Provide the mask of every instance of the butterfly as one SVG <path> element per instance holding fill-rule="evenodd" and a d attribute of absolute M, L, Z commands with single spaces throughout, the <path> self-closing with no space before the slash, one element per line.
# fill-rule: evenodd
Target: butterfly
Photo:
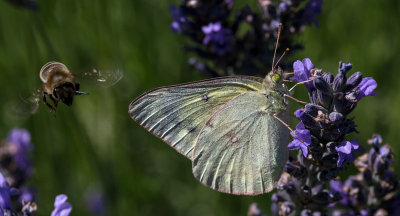
<path fill-rule="evenodd" d="M 288 122 L 288 102 L 286 96 L 290 96 L 290 92 L 283 83 L 283 71 L 275 66 L 264 78 L 245 76 L 235 76 L 218 78 L 178 85 L 157 88 L 143 94 L 131 102 L 128 111 L 132 119 L 192 161 L 192 170 L 195 177 L 203 184 L 213 189 L 226 193 L 244 195 L 254 195 L 272 191 L 279 180 L 288 157 L 289 126 L 284 122 Z"/>

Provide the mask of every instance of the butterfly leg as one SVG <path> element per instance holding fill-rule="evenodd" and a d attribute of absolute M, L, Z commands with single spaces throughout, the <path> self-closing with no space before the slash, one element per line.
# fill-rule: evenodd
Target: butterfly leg
<path fill-rule="evenodd" d="M 295 98 L 290 95 L 286 94 L 284 94 L 284 98 L 285 97 L 289 98 L 295 101 L 296 102 L 300 103 L 301 105 L 305 105 L 308 103 L 303 101 L 302 101 Z"/>
<path fill-rule="evenodd" d="M 312 77 L 309 79 L 301 82 L 297 82 L 293 87 L 289 89 L 289 92 L 293 94 L 295 87 L 299 86 L 298 85 L 310 82 L 314 80 L 314 77 Z"/>
<path fill-rule="evenodd" d="M 279 121 L 285 126 L 294 134 L 295 134 L 295 133 L 286 122 L 279 118 L 278 115 L 282 112 L 278 112 L 274 114 L 273 113 L 273 117 Z"/>

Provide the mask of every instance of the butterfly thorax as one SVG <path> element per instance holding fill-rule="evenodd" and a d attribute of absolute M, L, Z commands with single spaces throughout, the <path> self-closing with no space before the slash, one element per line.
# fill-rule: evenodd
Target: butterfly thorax
<path fill-rule="evenodd" d="M 278 68 L 273 70 L 268 73 L 263 81 L 263 85 L 265 86 L 265 90 L 263 93 L 268 99 L 267 109 L 266 111 L 273 114 L 279 112 L 286 110 L 288 106 L 288 102 L 285 97 L 285 94 L 289 95 L 290 93 L 286 87 L 283 83 L 283 72 L 281 68 Z"/>

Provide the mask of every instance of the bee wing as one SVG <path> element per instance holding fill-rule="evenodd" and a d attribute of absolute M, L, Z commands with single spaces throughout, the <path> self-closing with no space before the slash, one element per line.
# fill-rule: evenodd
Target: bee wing
<path fill-rule="evenodd" d="M 242 93 L 252 91 L 262 91 L 263 87 L 261 78 L 247 77 L 231 77 L 208 80 L 167 87 L 163 87 L 149 91 L 136 99 L 129 105 L 129 113 L 132 118 L 149 131 L 167 143 L 176 150 L 190 159 L 192 159 L 192 151 L 196 142 L 196 139 L 201 129 L 211 115 L 220 107 L 236 96 Z"/>
<path fill-rule="evenodd" d="M 86 80 L 87 80 L 91 82 L 95 82 L 94 86 L 95 85 L 102 86 L 100 87 L 106 88 L 110 87 L 114 85 L 120 80 L 122 79 L 123 75 L 122 71 L 120 69 L 108 70 L 100 70 L 94 69 L 90 71 L 85 72 L 76 74 L 73 75 L 79 79 Z"/>
<path fill-rule="evenodd" d="M 18 102 L 11 105 L 11 112 L 16 118 L 20 119 L 24 119 L 37 112 L 43 91 L 41 86 L 30 93 L 30 95 L 20 99 Z"/>

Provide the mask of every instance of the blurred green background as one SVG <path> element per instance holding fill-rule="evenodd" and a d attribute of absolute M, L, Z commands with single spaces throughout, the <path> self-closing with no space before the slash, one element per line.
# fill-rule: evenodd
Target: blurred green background
<path fill-rule="evenodd" d="M 270 194 L 253 197 L 237 196 L 219 193 L 203 186 L 191 175 L 191 162 L 132 121 L 127 112 L 129 103 L 143 92 L 156 87 L 202 79 L 198 73 L 189 70 L 186 64 L 188 54 L 183 51 L 184 38 L 170 32 L 171 16 L 168 9 L 171 4 L 179 4 L 179 0 L 158 1 L 154 0 L 75 1 L 67 0 L 53 1 L 39 1 L 40 9 L 34 13 L 14 6 L 0 0 L 0 104 L 2 109 L 0 121 L 0 136 L 4 138 L 13 127 L 22 127 L 30 130 L 35 148 L 32 155 L 36 172 L 28 184 L 36 187 L 38 192 L 38 215 L 49 215 L 53 207 L 54 197 L 61 193 L 67 194 L 73 207 L 72 215 L 87 215 L 84 199 L 86 192 L 96 188 L 103 191 L 106 201 L 107 215 L 245 215 L 251 202 L 257 202 L 263 211 L 269 213 Z M 360 133 L 351 135 L 363 144 L 375 133 L 381 133 L 385 142 L 391 144 L 398 157 L 399 149 L 396 142 L 400 134 L 400 93 L 398 65 L 400 57 L 400 1 L 353 0 L 349 1 L 324 1 L 322 13 L 319 17 L 320 28 L 308 27 L 298 40 L 305 46 L 304 50 L 293 55 L 290 60 L 310 58 L 316 67 L 336 73 L 339 60 L 353 63 L 353 72 L 360 71 L 366 76 L 373 76 L 378 82 L 377 96 L 363 99 L 353 114 Z M 26 95 L 41 84 L 38 73 L 42 65 L 51 60 L 64 62 L 72 72 L 96 68 L 120 68 L 124 73 L 124 78 L 116 85 L 107 89 L 92 88 L 82 83 L 82 90 L 90 92 L 89 96 L 77 96 L 72 107 L 60 105 L 55 119 L 46 106 L 41 106 L 38 113 L 23 121 L 12 119 L 7 111 L 10 103 Z M 395 167 L 399 174 L 400 166 L 396 162 Z M 305 89 L 297 91 L 299 98 Z M 234 3 L 246 4 L 245 0 Z M 255 0 L 250 3 L 255 6 Z"/>

